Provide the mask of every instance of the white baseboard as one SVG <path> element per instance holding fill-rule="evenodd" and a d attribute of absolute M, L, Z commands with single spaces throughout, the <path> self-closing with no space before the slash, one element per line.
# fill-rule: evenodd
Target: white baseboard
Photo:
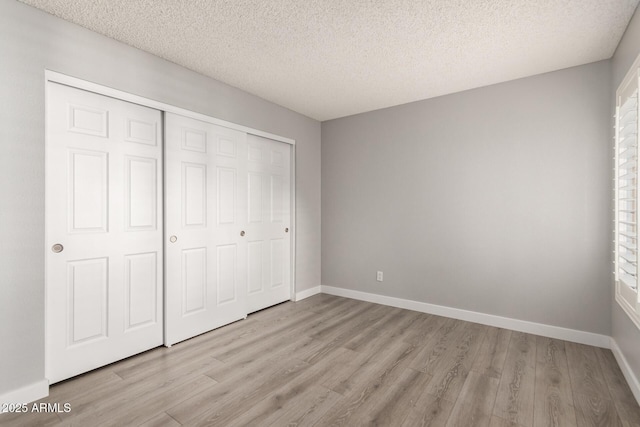
<path fill-rule="evenodd" d="M 638 403 L 640 404 L 640 382 L 632 370 L 620 348 L 616 342 L 612 337 L 610 344 L 611 350 L 632 392 Z"/>
<path fill-rule="evenodd" d="M 317 294 L 321 293 L 321 286 L 316 286 L 316 287 L 298 292 L 295 295 L 295 301 L 299 301 L 307 298 Z"/>
<path fill-rule="evenodd" d="M 44 379 L 37 382 L 9 392 L 0 395 L 0 405 L 6 403 L 21 404 L 30 403 L 45 397 L 49 396 L 49 384 L 48 380 Z"/>
<path fill-rule="evenodd" d="M 321 289 L 323 293 L 385 305 L 447 317 L 507 329 L 558 339 L 605 348 L 610 348 L 611 340 L 609 336 L 555 326 L 520 320 L 482 313 L 399 298 L 322 285 Z"/>

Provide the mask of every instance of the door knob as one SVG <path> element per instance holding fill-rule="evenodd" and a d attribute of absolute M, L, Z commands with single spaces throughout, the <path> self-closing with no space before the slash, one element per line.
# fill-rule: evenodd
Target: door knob
<path fill-rule="evenodd" d="M 289 227 L 285 228 L 284 232 L 285 230 L 285 233 L 287 233 L 289 232 L 289 228 L 287 228 Z"/>
<path fill-rule="evenodd" d="M 64 249 L 63 245 L 61 244 L 54 244 L 51 248 L 51 250 L 55 253 L 59 253 L 63 251 Z"/>
<path fill-rule="evenodd" d="M 172 235 L 169 239 L 171 243 L 175 243 L 177 241 L 177 237 L 174 235 Z"/>
<path fill-rule="evenodd" d="M 243 236 L 241 237 L 245 236 L 245 231 L 241 231 L 240 234 L 240 236 Z"/>

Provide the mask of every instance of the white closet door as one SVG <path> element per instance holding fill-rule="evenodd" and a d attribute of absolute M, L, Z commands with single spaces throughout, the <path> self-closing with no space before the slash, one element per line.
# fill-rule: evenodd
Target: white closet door
<path fill-rule="evenodd" d="M 46 279 L 47 378 L 54 383 L 162 344 L 163 255 L 162 248 L 162 172 L 161 113 L 156 110 L 50 82 L 48 86 L 46 164 Z"/>
<path fill-rule="evenodd" d="M 249 313 L 289 300 L 291 296 L 291 231 L 290 145 L 253 135 L 248 135 L 248 168 L 247 191 L 248 195 L 247 228 L 248 251 L 247 274 L 247 301 Z"/>
<path fill-rule="evenodd" d="M 167 112 L 165 116 L 166 194 L 166 246 L 166 306 L 165 344 L 170 345 L 218 327 L 246 317 L 246 160 L 246 133 L 173 114 Z"/>

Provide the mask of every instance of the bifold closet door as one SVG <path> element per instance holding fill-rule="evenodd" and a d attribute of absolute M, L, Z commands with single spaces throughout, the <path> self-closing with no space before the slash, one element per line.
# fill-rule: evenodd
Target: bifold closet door
<path fill-rule="evenodd" d="M 166 301 L 165 345 L 169 345 L 243 318 L 247 316 L 246 297 L 246 213 L 247 142 L 246 133 L 166 112 L 165 117 L 165 198 Z"/>
<path fill-rule="evenodd" d="M 290 145 L 254 135 L 248 135 L 248 178 L 247 182 L 248 204 L 247 220 L 248 270 L 247 298 L 248 312 L 250 313 L 291 299 L 291 220 Z"/>
<path fill-rule="evenodd" d="M 50 382 L 54 383 L 160 345 L 163 341 L 162 160 L 161 127 L 161 112 L 148 108 L 58 84 L 48 82 L 46 164 L 46 373 Z"/>

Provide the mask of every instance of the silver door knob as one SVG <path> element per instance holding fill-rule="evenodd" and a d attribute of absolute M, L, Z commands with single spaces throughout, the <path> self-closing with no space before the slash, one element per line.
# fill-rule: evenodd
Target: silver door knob
<path fill-rule="evenodd" d="M 52 252 L 57 253 L 59 253 L 63 251 L 64 249 L 63 245 L 61 244 L 54 244 L 51 248 Z"/>
<path fill-rule="evenodd" d="M 285 233 L 287 233 L 289 232 L 289 228 L 287 228 L 289 227 L 285 228 L 284 232 L 285 230 Z"/>
<path fill-rule="evenodd" d="M 241 231 L 240 234 L 240 236 L 243 236 L 241 237 L 245 236 L 245 231 Z"/>
<path fill-rule="evenodd" d="M 171 243 L 175 243 L 177 241 L 177 237 L 175 235 L 171 235 L 169 239 Z"/>

